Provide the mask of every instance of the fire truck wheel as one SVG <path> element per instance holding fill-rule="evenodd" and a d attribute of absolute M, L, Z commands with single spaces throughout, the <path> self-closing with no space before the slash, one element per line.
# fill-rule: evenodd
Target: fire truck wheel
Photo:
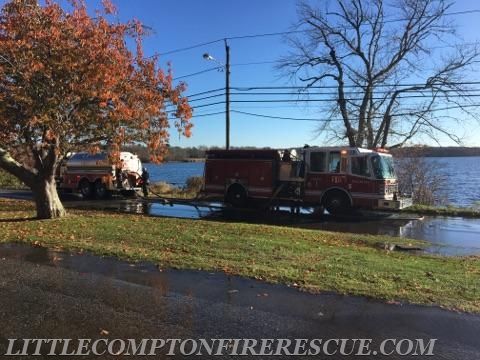
<path fill-rule="evenodd" d="M 326 209 L 329 213 L 333 215 L 338 214 L 343 214 L 347 212 L 350 208 L 350 202 L 347 195 L 340 191 L 332 191 L 327 193 L 326 197 L 323 203 Z"/>
<path fill-rule="evenodd" d="M 92 185 L 87 179 L 83 179 L 79 184 L 79 186 L 78 188 L 80 193 L 82 194 L 83 198 L 88 198 L 92 197 L 93 193 Z"/>
<path fill-rule="evenodd" d="M 247 195 L 245 190 L 243 186 L 239 185 L 231 185 L 227 193 L 227 202 L 231 204 L 232 206 L 237 207 L 243 207 L 246 205 L 247 201 Z"/>
<path fill-rule="evenodd" d="M 107 190 L 106 186 L 103 182 L 99 181 L 96 181 L 94 185 L 94 189 L 95 197 L 98 199 L 103 199 L 107 197 Z"/>

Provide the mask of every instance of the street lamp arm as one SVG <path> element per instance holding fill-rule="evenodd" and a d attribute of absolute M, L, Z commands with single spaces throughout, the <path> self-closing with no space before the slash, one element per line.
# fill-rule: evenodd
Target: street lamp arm
<path fill-rule="evenodd" d="M 203 56 L 204 59 L 208 61 L 212 61 L 220 65 L 222 71 L 226 68 L 226 64 L 218 60 L 210 54 L 208 53 L 204 53 Z"/>
<path fill-rule="evenodd" d="M 213 56 L 212 56 L 208 53 L 204 53 L 203 56 L 204 59 L 207 60 L 215 60 Z"/>

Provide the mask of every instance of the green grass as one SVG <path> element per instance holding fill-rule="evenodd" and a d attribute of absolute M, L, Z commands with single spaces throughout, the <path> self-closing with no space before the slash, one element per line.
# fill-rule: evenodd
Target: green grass
<path fill-rule="evenodd" d="M 480 218 L 480 208 L 468 208 L 449 206 L 437 207 L 433 206 L 421 205 L 414 205 L 410 207 L 402 210 L 402 212 L 409 213 L 415 213 L 424 215 L 441 216 L 453 216 L 473 218 Z"/>
<path fill-rule="evenodd" d="M 0 188 L 17 188 L 15 189 L 21 188 L 25 188 L 26 186 L 18 179 L 12 175 L 1 169 L 0 170 Z"/>
<path fill-rule="evenodd" d="M 480 312 L 480 257 L 466 257 L 452 258 L 387 251 L 382 248 L 384 243 L 410 243 L 418 246 L 419 242 L 390 237 L 328 232 L 276 226 L 151 217 L 75 210 L 65 218 L 45 221 L 34 220 L 35 211 L 29 202 L 0 199 L 0 242 L 24 242 L 63 250 L 88 251 L 98 254 L 114 255 L 122 259 L 152 261 L 165 268 L 215 270 L 277 283 L 290 284 L 311 292 L 332 291 L 344 294 L 361 295 L 388 301 L 399 301 L 440 306 L 465 311 Z"/>

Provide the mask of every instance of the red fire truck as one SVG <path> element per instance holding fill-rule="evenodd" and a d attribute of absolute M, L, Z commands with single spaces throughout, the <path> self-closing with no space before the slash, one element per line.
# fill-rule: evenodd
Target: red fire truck
<path fill-rule="evenodd" d="M 401 199 L 398 193 L 398 186 L 392 156 L 384 150 L 371 150 L 349 147 L 306 147 L 302 149 L 284 150 L 207 150 L 204 174 L 204 192 L 209 195 L 223 197 L 225 201 L 235 207 L 243 207 L 251 203 L 260 203 L 273 206 L 324 207 L 331 214 L 345 213 L 353 208 L 374 209 L 400 209 L 411 205 L 411 199 Z"/>
<path fill-rule="evenodd" d="M 57 182 L 57 187 L 60 191 L 67 192 L 79 192 L 85 198 L 95 197 L 99 199 L 105 198 L 108 194 L 116 192 L 126 194 L 134 194 L 135 191 L 142 190 L 143 181 L 142 172 L 143 174 L 142 164 L 138 156 L 129 152 L 120 152 L 120 164 L 114 164 L 109 158 L 108 154 L 104 152 L 93 154 L 86 152 L 71 153 L 64 160 L 59 169 L 59 172 L 56 178 Z"/>

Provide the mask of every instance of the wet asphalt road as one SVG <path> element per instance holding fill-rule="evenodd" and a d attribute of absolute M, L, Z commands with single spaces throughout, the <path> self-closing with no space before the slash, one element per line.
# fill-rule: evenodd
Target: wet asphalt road
<path fill-rule="evenodd" d="M 371 349 L 376 350 L 384 339 L 437 339 L 433 352 L 433 359 L 480 359 L 480 316 L 453 312 L 433 307 L 388 304 L 363 298 L 329 294 L 315 295 L 302 293 L 291 287 L 267 284 L 257 281 L 220 274 L 192 271 L 162 271 L 153 264 L 145 263 L 133 264 L 86 254 L 65 254 L 41 248 L 13 245 L 0 246 L 0 359 L 6 351 L 9 338 L 113 339 L 178 338 L 182 339 L 241 338 L 257 339 L 268 338 L 312 339 L 359 338 L 373 339 Z M 351 359 L 355 356 L 318 356 L 314 358 Z M 392 354 L 391 359 L 418 359 L 422 356 L 400 356 Z M 157 358 L 165 358 L 165 352 L 159 351 Z M 361 358 L 382 358 L 381 355 Z M 119 358 L 105 355 L 100 358 Z M 45 354 L 49 349 L 41 348 Z"/>

